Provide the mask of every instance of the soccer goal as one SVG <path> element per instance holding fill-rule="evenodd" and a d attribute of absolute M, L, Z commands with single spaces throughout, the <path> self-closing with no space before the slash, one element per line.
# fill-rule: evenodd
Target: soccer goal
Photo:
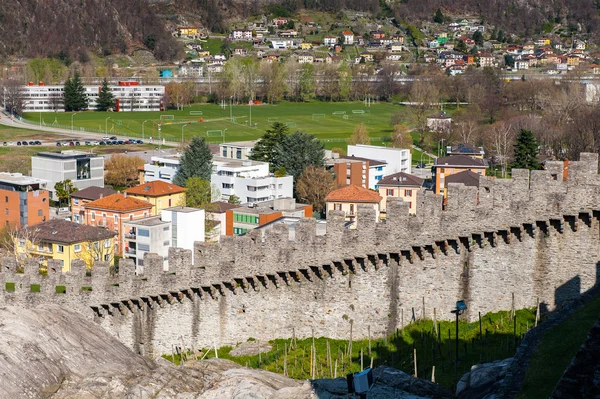
<path fill-rule="evenodd" d="M 352 113 L 355 114 L 363 114 L 366 112 L 363 110 L 352 110 Z"/>
<path fill-rule="evenodd" d="M 279 119 L 277 118 L 268 118 L 268 122 L 271 123 L 275 122 Z"/>
<path fill-rule="evenodd" d="M 336 111 L 331 114 L 335 116 L 346 115 L 346 111 Z"/>
<path fill-rule="evenodd" d="M 223 130 L 207 130 L 206 133 L 207 137 L 222 137 L 223 135 Z"/>
<path fill-rule="evenodd" d="M 203 111 L 189 111 L 189 115 L 194 116 L 199 116 L 203 115 Z"/>
<path fill-rule="evenodd" d="M 315 120 L 321 120 L 325 119 L 326 114 L 312 114 L 312 119 Z"/>
<path fill-rule="evenodd" d="M 350 119 L 349 118 L 349 115 L 345 115 L 347 114 L 343 115 L 343 119 L 346 120 Z"/>
<path fill-rule="evenodd" d="M 160 115 L 160 120 L 174 120 L 174 115 Z"/>
<path fill-rule="evenodd" d="M 286 122 L 286 126 L 292 128 L 298 127 L 297 126 L 296 122 Z"/>

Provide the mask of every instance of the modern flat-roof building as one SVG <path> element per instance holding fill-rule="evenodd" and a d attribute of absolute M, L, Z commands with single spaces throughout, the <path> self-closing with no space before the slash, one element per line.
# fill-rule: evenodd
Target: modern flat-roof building
<path fill-rule="evenodd" d="M 294 198 L 280 198 L 272 201 L 268 201 L 257 204 L 249 204 L 232 209 L 226 210 L 225 235 L 229 236 L 245 234 L 248 231 L 272 222 L 283 217 L 295 217 L 299 218 L 312 217 L 313 209 L 311 205 L 301 204 L 297 204 Z"/>
<path fill-rule="evenodd" d="M 163 99 L 165 92 L 165 87 L 161 85 L 140 85 L 135 81 L 121 81 L 116 85 L 109 85 L 110 89 L 114 96 L 116 102 L 114 110 L 118 112 L 127 111 L 162 111 Z M 30 82 L 29 85 L 23 87 L 23 108 L 24 112 L 53 112 L 64 111 L 64 85 L 44 85 L 41 81 L 37 86 Z M 88 99 L 88 109 L 95 109 L 100 89 L 100 85 L 84 85 L 85 93 Z"/>
<path fill-rule="evenodd" d="M 219 155 L 224 158 L 227 158 L 241 160 L 248 160 L 257 141 L 232 142 L 219 144 Z"/>
<path fill-rule="evenodd" d="M 339 187 L 352 184 L 370 189 L 378 189 L 378 183 L 387 173 L 387 162 L 351 155 L 353 156 L 343 156 L 338 159 L 334 160 L 334 172 L 336 176 L 336 182 Z"/>
<path fill-rule="evenodd" d="M 151 162 L 144 165 L 143 170 L 140 170 L 140 174 L 139 179 L 141 184 L 158 180 L 168 183 L 172 183 L 175 176 L 180 166 L 180 155 L 175 155 L 171 156 L 161 156 L 151 157 Z"/>
<path fill-rule="evenodd" d="M 9 227 L 24 227 L 42 222 L 49 219 L 49 193 L 47 190 L 47 181 L 42 179 L 23 175 L 19 173 L 0 173 L 0 203 L 4 206 L 4 211 L 0 210 L 0 228 Z"/>
<path fill-rule="evenodd" d="M 57 200 L 54 187 L 56 183 L 69 179 L 72 181 L 74 186 L 81 190 L 91 186 L 104 187 L 104 157 L 95 154 L 78 151 L 68 150 L 60 152 L 40 152 L 36 155 L 32 157 L 32 176 L 36 178 L 48 181 L 47 187 L 51 194 L 52 199 Z"/>
<path fill-rule="evenodd" d="M 213 173 L 211 176 L 211 184 L 215 186 L 221 193 L 222 200 L 227 201 L 230 196 L 234 195 L 240 199 L 241 203 L 255 203 L 293 196 L 293 176 L 276 177 L 270 172 L 268 163 L 248 160 L 235 160 L 219 157 L 213 157 Z"/>
<path fill-rule="evenodd" d="M 362 157 L 367 159 L 376 160 L 387 164 L 386 174 L 391 174 L 400 172 L 411 173 L 411 167 L 412 157 L 409 149 L 396 148 L 357 144 L 358 145 L 348 145 L 347 150 L 348 156 Z"/>

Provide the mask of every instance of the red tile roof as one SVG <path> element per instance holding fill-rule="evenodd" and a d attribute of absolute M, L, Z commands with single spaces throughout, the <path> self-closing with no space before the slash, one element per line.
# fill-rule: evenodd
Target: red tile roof
<path fill-rule="evenodd" d="M 132 195 L 146 196 L 153 197 L 157 197 L 184 192 L 185 190 L 184 188 L 177 185 L 171 183 L 167 183 L 159 180 L 154 181 L 150 182 L 127 189 L 125 192 Z"/>
<path fill-rule="evenodd" d="M 148 203 L 148 202 L 131 197 L 127 197 L 122 194 L 114 194 L 91 202 L 84 206 L 87 208 L 109 210 L 119 212 L 140 210 L 141 209 L 148 209 L 152 208 L 152 204 Z"/>
<path fill-rule="evenodd" d="M 346 202 L 369 203 L 378 203 L 383 199 L 378 193 L 368 189 L 359 186 L 353 185 L 349 185 L 332 191 L 326 196 L 325 201 L 330 202 L 334 201 L 339 202 Z"/>

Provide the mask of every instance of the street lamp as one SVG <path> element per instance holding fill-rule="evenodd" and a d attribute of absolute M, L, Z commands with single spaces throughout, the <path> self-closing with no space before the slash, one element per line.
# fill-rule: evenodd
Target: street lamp
<path fill-rule="evenodd" d="M 252 126 L 252 112 L 251 110 L 253 101 L 251 99 L 249 102 L 249 124 L 251 128 Z"/>
<path fill-rule="evenodd" d="M 105 121 L 105 133 L 107 136 L 108 132 L 107 123 L 110 118 L 111 120 L 111 117 L 107 117 Z"/>
<path fill-rule="evenodd" d="M 440 157 L 443 153 L 443 148 L 444 138 L 443 138 L 439 141 L 438 142 L 438 157 Z M 441 142 L 441 147 L 440 145 Z"/>
<path fill-rule="evenodd" d="M 147 121 L 148 123 L 148 120 L 144 120 L 146 121 L 143 121 L 142 126 L 142 139 L 144 139 L 145 138 L 144 133 L 144 125 Z"/>
<path fill-rule="evenodd" d="M 458 363 L 459 359 L 458 353 L 459 349 L 459 315 L 463 314 L 467 309 L 467 307 L 464 301 L 462 300 L 456 302 L 456 309 L 455 309 L 450 312 L 456 314 L 456 349 L 455 362 Z"/>
<path fill-rule="evenodd" d="M 72 134 L 74 130 L 73 124 L 73 120 L 74 116 L 78 113 L 76 112 L 72 114 L 71 119 L 71 130 Z"/>
<path fill-rule="evenodd" d="M 223 131 L 222 136 L 223 143 L 225 143 L 225 133 L 227 129 L 226 127 Z"/>
<path fill-rule="evenodd" d="M 232 114 L 232 100 L 233 96 L 230 96 L 230 121 L 233 121 Z"/>
<path fill-rule="evenodd" d="M 184 128 L 191 123 L 189 122 L 186 124 L 182 125 L 182 132 L 181 141 L 183 144 L 184 140 Z"/>

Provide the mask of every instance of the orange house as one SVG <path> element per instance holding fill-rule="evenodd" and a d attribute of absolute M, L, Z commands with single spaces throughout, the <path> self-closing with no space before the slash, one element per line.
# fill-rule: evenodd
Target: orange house
<path fill-rule="evenodd" d="M 47 181 L 29 176 L 25 176 L 19 173 L 0 173 L 0 200 L 4 206 L 4 210 L 0 212 L 0 228 L 11 226 L 16 228 L 29 226 L 49 220 L 49 193 L 46 189 Z"/>
<path fill-rule="evenodd" d="M 436 159 L 432 168 L 432 179 L 435 183 L 435 194 L 443 193 L 446 186 L 446 182 L 445 179 L 449 176 L 468 170 L 483 176 L 486 175 L 487 164 L 485 160 L 470 157 L 463 155 L 455 155 L 442 157 Z"/>
<path fill-rule="evenodd" d="M 83 220 L 83 224 L 94 226 L 104 227 L 117 233 L 115 240 L 115 255 L 122 255 L 124 246 L 124 230 L 123 225 L 125 221 L 135 220 L 151 216 L 152 204 L 139 199 L 127 196 L 127 194 L 114 194 L 89 203 L 85 206 Z"/>
<path fill-rule="evenodd" d="M 91 202 L 116 193 L 115 191 L 110 188 L 106 187 L 91 186 L 71 194 L 71 210 L 73 217 L 73 222 L 82 224 L 85 214 L 84 210 L 86 205 Z"/>

